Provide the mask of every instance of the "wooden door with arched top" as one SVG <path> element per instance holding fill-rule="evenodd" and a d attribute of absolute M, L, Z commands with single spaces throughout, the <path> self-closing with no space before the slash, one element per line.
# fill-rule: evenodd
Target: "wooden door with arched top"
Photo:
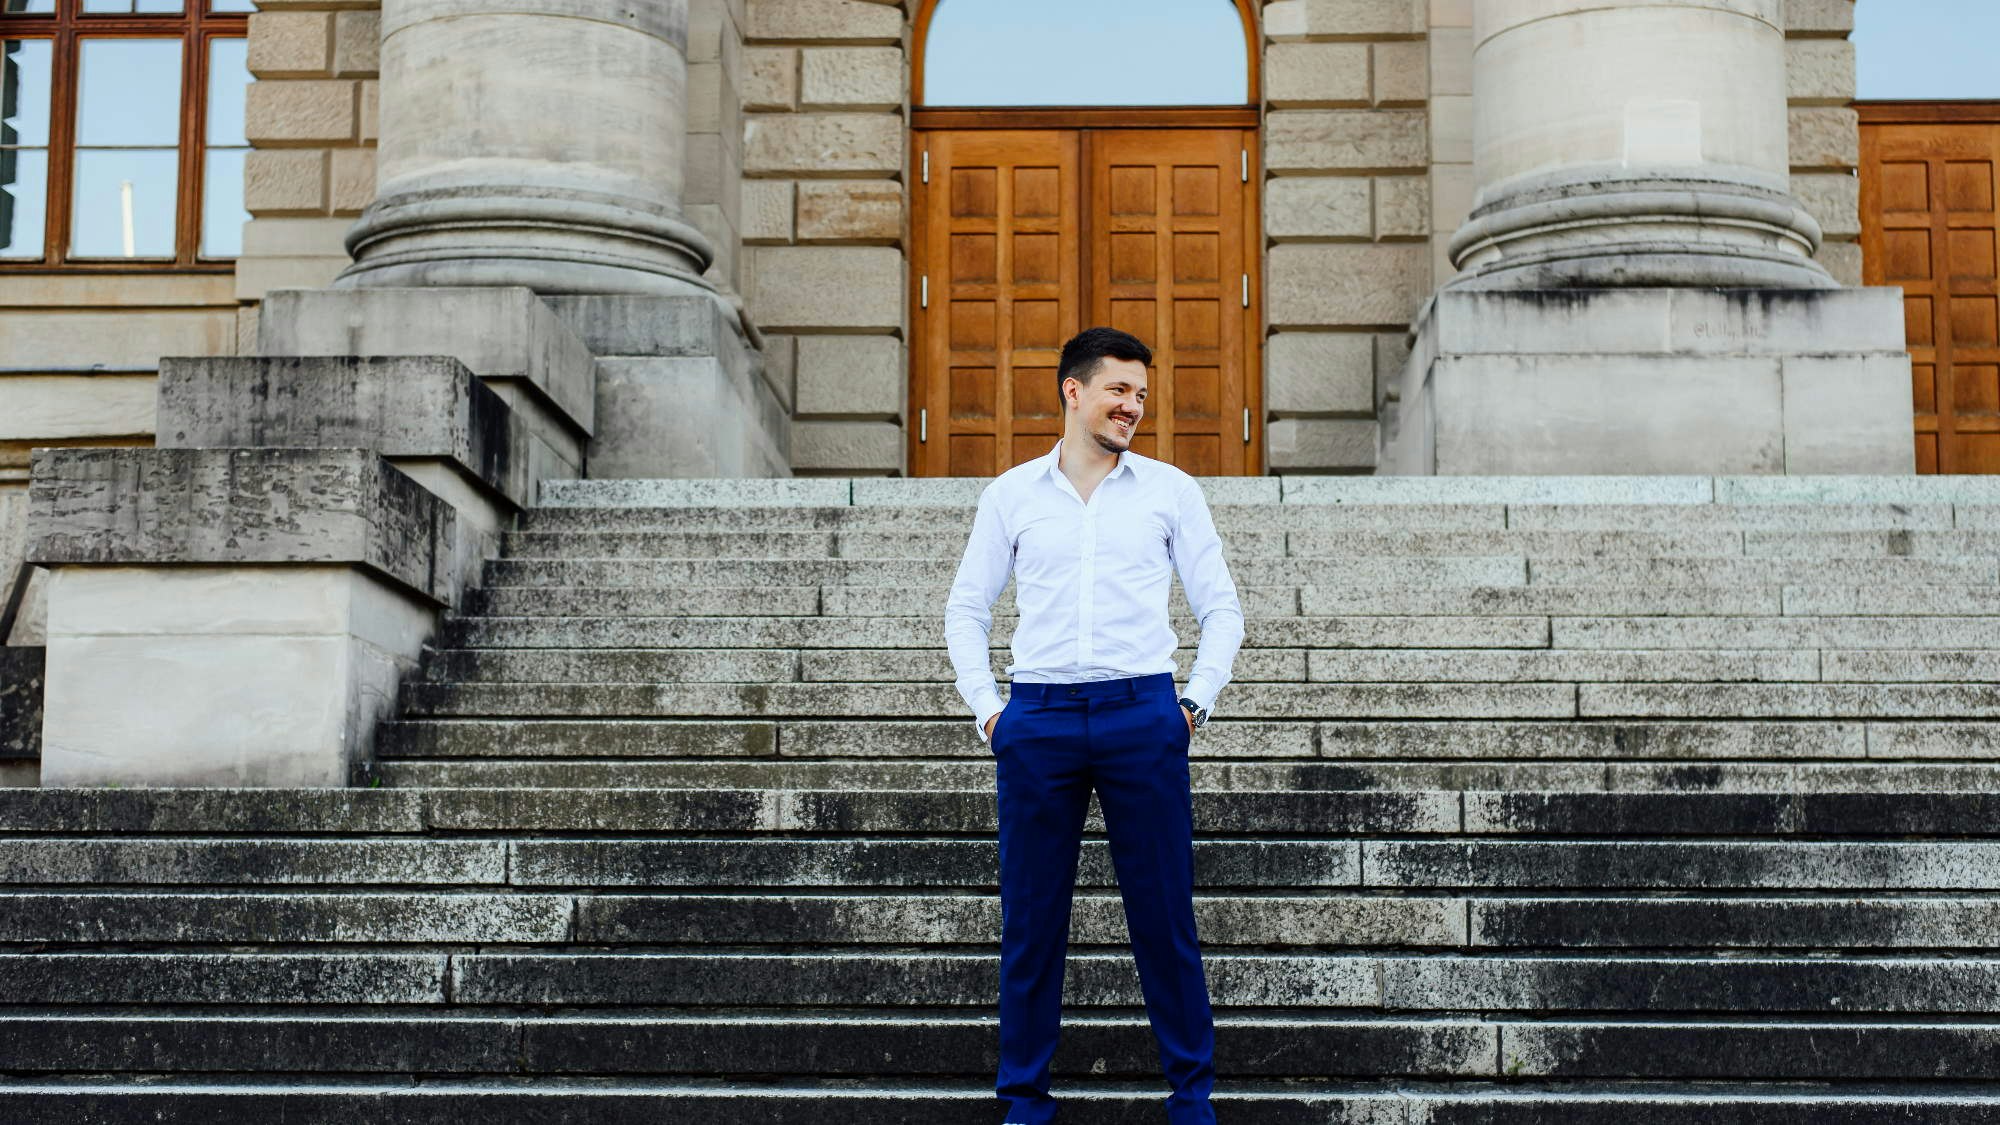
<path fill-rule="evenodd" d="M 1055 371 L 1062 343 L 1085 326 L 1104 324 L 1132 332 L 1154 349 L 1147 413 L 1132 447 L 1200 475 L 1261 474 L 1260 353 L 1257 112 L 1252 104 L 1103 106 L 923 106 L 915 110 L 912 263 L 911 470 L 914 475 L 990 476 L 1049 450 L 1063 427 Z M 1234 49 L 1238 71 L 1212 77 L 1211 98 L 1255 96 L 1254 22 L 1235 0 L 1173 0 L 1188 7 L 1216 5 L 1247 32 Z M 937 55 L 925 56 L 925 38 L 939 12 L 968 11 L 988 0 L 928 0 L 919 14 L 918 94 L 939 94 Z M 1015 26 L 1034 15 L 1033 4 L 1007 0 Z M 950 88 L 946 100 L 977 101 L 981 93 Z M 1121 85 L 1114 93 L 1138 101 L 1147 91 Z M 1183 76 L 1170 93 L 1202 92 Z M 1212 33 L 1198 49 L 1214 51 Z"/>

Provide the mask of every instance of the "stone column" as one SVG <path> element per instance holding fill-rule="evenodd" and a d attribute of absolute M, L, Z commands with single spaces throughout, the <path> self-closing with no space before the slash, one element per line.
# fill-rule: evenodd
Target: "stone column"
<path fill-rule="evenodd" d="M 355 261 L 336 284 L 348 287 L 525 286 L 543 294 L 625 293 L 671 296 L 713 293 L 701 276 L 714 254 L 707 240 L 683 219 L 681 205 L 685 150 L 688 0 L 383 0 L 378 194 L 346 239 Z"/>
<path fill-rule="evenodd" d="M 1520 289 L 1625 286 L 1828 288 L 1836 284 L 1812 258 L 1820 240 L 1819 226 L 1789 193 L 1786 63 L 1781 0 L 1479 0 L 1474 9 L 1474 145 L 1478 192 L 1471 217 L 1451 242 L 1459 287 Z"/>

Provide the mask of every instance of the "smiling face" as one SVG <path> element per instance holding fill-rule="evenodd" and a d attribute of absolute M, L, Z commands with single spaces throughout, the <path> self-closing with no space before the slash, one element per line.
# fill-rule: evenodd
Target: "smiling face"
<path fill-rule="evenodd" d="M 1105 452 L 1118 454 L 1126 451 L 1143 417 L 1147 388 L 1147 372 L 1145 363 L 1106 356 L 1100 359 L 1094 377 L 1086 383 L 1073 378 L 1064 380 L 1063 391 L 1068 419 L 1067 428 L 1086 434 Z"/>

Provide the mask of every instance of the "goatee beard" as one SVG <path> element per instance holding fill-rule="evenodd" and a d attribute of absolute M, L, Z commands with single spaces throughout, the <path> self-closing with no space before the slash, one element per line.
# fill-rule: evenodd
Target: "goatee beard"
<path fill-rule="evenodd" d="M 1093 431 L 1090 436 L 1104 451 L 1116 454 L 1121 454 L 1129 450 L 1130 445 L 1129 441 L 1122 442 L 1114 437 Z"/>

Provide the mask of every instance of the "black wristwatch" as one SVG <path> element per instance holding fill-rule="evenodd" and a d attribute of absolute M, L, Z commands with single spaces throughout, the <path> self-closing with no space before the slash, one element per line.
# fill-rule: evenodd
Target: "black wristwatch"
<path fill-rule="evenodd" d="M 1195 729 L 1199 729 L 1208 721 L 1209 713 L 1206 709 L 1201 708 L 1192 698 L 1183 696 L 1178 701 L 1179 705 L 1192 716 L 1192 724 Z"/>

